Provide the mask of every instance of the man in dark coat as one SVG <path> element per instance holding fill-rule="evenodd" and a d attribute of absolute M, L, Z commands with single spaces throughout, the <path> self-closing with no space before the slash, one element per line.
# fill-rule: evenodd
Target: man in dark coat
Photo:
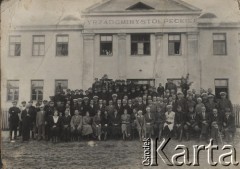
<path fill-rule="evenodd" d="M 233 107 L 231 102 L 229 99 L 228 100 L 226 96 L 227 96 L 226 92 L 222 92 L 220 93 L 221 97 L 221 98 L 218 103 L 219 112 L 223 117 L 224 115 L 227 107 L 228 108 L 229 108 L 232 113 L 233 111 Z"/>
<path fill-rule="evenodd" d="M 159 87 L 157 88 L 158 96 L 163 96 L 164 94 L 164 88 L 161 83 L 159 83 Z"/>
<path fill-rule="evenodd" d="M 29 141 L 30 137 L 30 131 L 32 123 L 32 120 L 30 116 L 30 112 L 29 107 L 30 109 L 30 104 L 27 104 L 26 109 L 23 110 L 21 115 L 22 121 L 22 141 Z"/>
<path fill-rule="evenodd" d="M 54 102 L 52 101 L 50 101 L 49 104 L 48 108 L 47 106 L 44 111 L 45 111 L 45 133 L 46 137 L 44 137 L 48 140 L 50 140 L 51 135 L 50 132 L 50 123 L 49 121 L 51 117 L 52 117 L 54 113 L 54 108 L 55 110 L 54 106 Z"/>
<path fill-rule="evenodd" d="M 36 129 L 36 117 L 37 111 L 36 107 L 35 107 L 31 104 L 33 104 L 33 101 L 30 101 L 28 102 L 29 106 L 29 113 L 31 120 L 31 127 L 32 139 L 35 139 Z"/>
<path fill-rule="evenodd" d="M 17 137 L 17 131 L 19 120 L 19 115 L 21 111 L 17 106 L 16 108 L 17 102 L 15 101 L 12 102 L 13 106 L 10 108 L 9 109 L 9 121 L 10 135 L 9 135 L 11 143 L 12 142 L 14 142 L 14 141 Z M 14 139 L 12 138 L 12 134 L 14 131 Z"/>
<path fill-rule="evenodd" d="M 110 116 L 111 132 L 111 136 L 114 138 L 119 137 L 121 132 L 121 116 L 116 109 L 115 109 L 113 114 L 111 115 Z"/>
<path fill-rule="evenodd" d="M 62 116 L 61 120 L 62 136 L 63 140 L 67 142 L 68 141 L 70 141 L 71 135 L 71 124 L 70 126 L 71 121 L 70 110 L 68 109 L 65 110 L 65 114 L 66 115 Z"/>

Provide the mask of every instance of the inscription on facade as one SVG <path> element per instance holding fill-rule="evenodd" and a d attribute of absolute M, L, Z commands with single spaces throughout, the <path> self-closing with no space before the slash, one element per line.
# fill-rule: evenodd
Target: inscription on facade
<path fill-rule="evenodd" d="M 196 18 L 165 18 L 159 19 L 154 18 L 150 19 L 87 19 L 85 23 L 85 24 L 90 25 L 143 25 L 150 24 L 150 25 L 157 24 L 155 25 L 162 24 L 189 24 L 196 23 Z"/>

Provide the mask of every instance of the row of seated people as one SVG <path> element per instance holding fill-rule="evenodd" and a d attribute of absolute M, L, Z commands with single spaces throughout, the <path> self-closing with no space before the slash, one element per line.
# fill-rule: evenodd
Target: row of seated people
<path fill-rule="evenodd" d="M 116 105 L 112 105 L 110 104 L 103 108 L 99 103 L 99 109 L 96 109 L 96 113 L 81 109 L 75 109 L 73 114 L 71 116 L 71 107 L 67 106 L 64 111 L 58 111 L 52 100 L 49 104 L 43 103 L 43 105 L 32 106 L 32 102 L 28 103 L 24 109 L 22 106 L 22 111 L 16 106 L 16 102 L 13 102 L 13 107 L 9 108 L 10 118 L 10 140 L 12 141 L 12 134 L 13 130 L 15 139 L 18 126 L 24 141 L 29 139 L 31 130 L 33 138 L 37 133 L 39 139 L 45 139 L 49 140 L 51 138 L 55 141 L 60 138 L 63 140 L 68 141 L 73 139 L 75 140 L 81 136 L 101 139 L 103 134 L 105 140 L 109 134 L 109 136 L 114 138 L 122 134 L 123 139 L 134 136 L 133 130 L 138 131 L 139 138 L 157 136 L 173 136 L 182 140 L 183 134 L 188 141 L 191 137 L 191 133 L 195 133 L 199 134 L 199 138 L 205 136 L 206 140 L 210 135 L 213 137 L 215 132 L 214 140 L 218 136 L 220 132 L 224 133 L 228 142 L 231 139 L 235 129 L 234 122 L 234 118 L 229 107 L 225 107 L 225 110 L 214 108 L 207 111 L 205 104 L 201 104 L 194 106 L 190 105 L 184 108 L 180 101 L 175 111 L 173 104 L 162 104 L 158 105 L 150 100 L 147 106 L 143 104 L 140 98 L 137 105 L 131 107 L 130 103 L 125 105 L 122 109 L 118 109 Z M 128 102 L 123 99 L 123 105 Z M 19 124 L 19 114 L 21 114 L 20 119 L 21 119 Z M 199 102 L 203 99 L 198 98 Z M 217 130 L 213 129 L 217 126 Z"/>

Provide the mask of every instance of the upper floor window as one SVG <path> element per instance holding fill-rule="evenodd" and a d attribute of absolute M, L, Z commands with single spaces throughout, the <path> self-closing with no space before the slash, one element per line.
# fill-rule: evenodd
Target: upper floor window
<path fill-rule="evenodd" d="M 173 55 L 181 55 L 181 34 L 171 34 L 173 35 L 168 35 L 168 53 L 170 56 Z"/>
<path fill-rule="evenodd" d="M 45 54 L 45 36 L 43 35 L 34 35 L 33 38 L 33 56 L 44 56 Z"/>
<path fill-rule="evenodd" d="M 7 83 L 7 100 L 10 101 L 18 100 L 19 98 L 19 80 L 8 80 Z"/>
<path fill-rule="evenodd" d="M 113 39 L 112 35 L 101 35 L 100 38 L 100 55 L 112 55 L 113 47 Z"/>
<path fill-rule="evenodd" d="M 20 56 L 21 54 L 21 36 L 10 36 L 9 39 L 9 55 L 12 56 Z"/>
<path fill-rule="evenodd" d="M 213 54 L 216 55 L 225 55 L 227 54 L 226 43 L 226 34 L 224 33 L 214 33 L 213 36 Z"/>
<path fill-rule="evenodd" d="M 39 100 L 43 100 L 43 84 L 44 84 L 43 80 L 32 80 L 31 83 L 31 100 L 36 100 L 34 101 Z"/>
<path fill-rule="evenodd" d="M 150 34 L 132 34 L 131 37 L 131 55 L 150 55 L 150 50 L 151 52 L 150 45 Z"/>
<path fill-rule="evenodd" d="M 69 36 L 67 35 L 57 35 L 56 50 L 56 56 L 68 56 L 68 50 Z"/>

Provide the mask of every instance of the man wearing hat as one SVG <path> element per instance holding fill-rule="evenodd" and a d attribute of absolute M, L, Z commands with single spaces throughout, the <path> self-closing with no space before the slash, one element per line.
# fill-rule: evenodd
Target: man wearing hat
<path fill-rule="evenodd" d="M 231 102 L 228 98 L 227 100 L 227 93 L 225 92 L 221 92 L 220 94 L 221 98 L 218 103 L 219 113 L 223 116 L 225 113 L 226 108 L 229 108 L 232 113 L 233 111 L 233 107 Z"/>
<path fill-rule="evenodd" d="M 211 114 L 213 113 L 213 109 L 217 109 L 217 103 L 215 103 L 214 99 L 214 95 L 210 94 L 209 96 L 208 94 L 208 101 L 205 105 L 206 107 L 206 111 Z"/>
<path fill-rule="evenodd" d="M 201 94 L 202 100 L 202 102 L 205 106 L 207 104 L 208 100 L 208 94 L 205 92 Z"/>
<path fill-rule="evenodd" d="M 13 101 L 12 103 L 13 105 L 14 106 L 10 107 L 8 113 L 9 111 L 9 121 L 10 135 L 9 133 L 10 142 L 16 142 L 14 141 L 17 137 L 17 131 L 19 120 L 19 115 L 21 112 L 21 110 L 15 105 L 17 105 L 17 101 Z M 14 138 L 12 138 L 12 134 L 14 131 Z"/>
<path fill-rule="evenodd" d="M 114 106 L 115 104 L 115 107 L 117 103 L 117 99 L 118 95 L 115 93 L 113 94 L 112 95 L 112 100 Z"/>

